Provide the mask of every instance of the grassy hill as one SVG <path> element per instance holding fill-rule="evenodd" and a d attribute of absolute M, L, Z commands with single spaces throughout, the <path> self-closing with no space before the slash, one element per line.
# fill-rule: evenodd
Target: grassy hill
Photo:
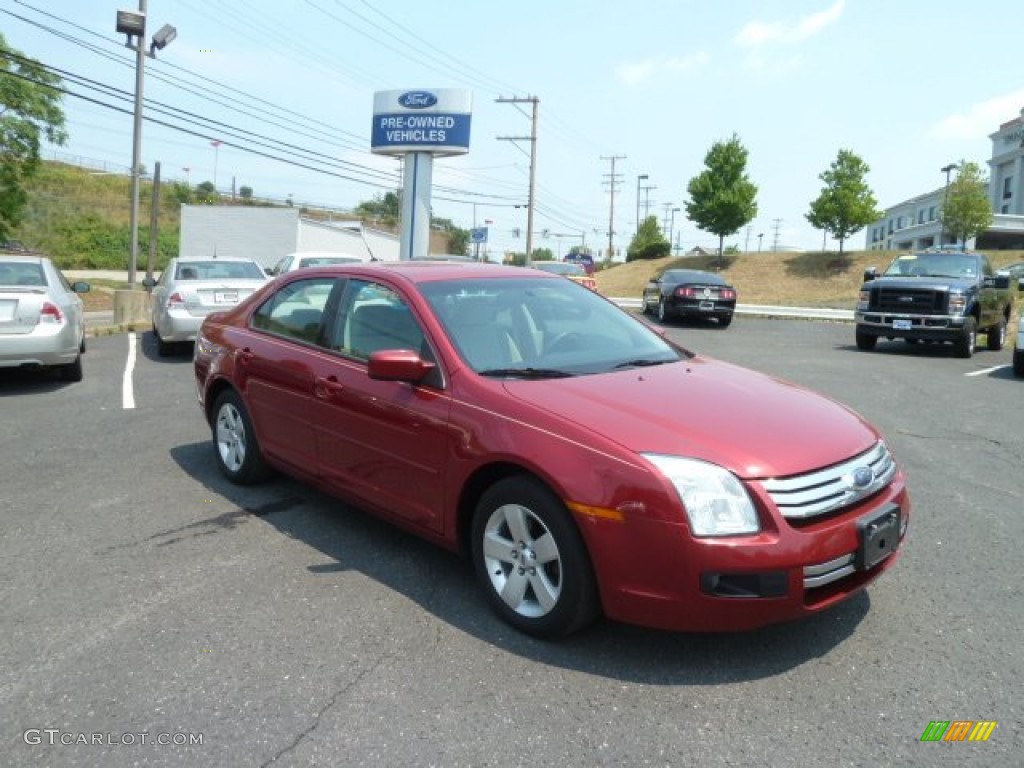
<path fill-rule="evenodd" d="M 835 252 L 769 252 L 728 255 L 720 274 L 737 288 L 740 303 L 785 306 L 824 307 L 852 309 L 862 282 L 863 269 L 872 266 L 884 269 L 894 257 L 895 252 L 873 251 L 858 251 L 845 254 L 841 266 Z M 717 271 L 712 258 L 667 257 L 659 260 L 636 261 L 607 268 L 595 273 L 599 290 L 607 296 L 639 298 L 648 279 L 666 269 L 676 267 Z M 1024 260 L 1024 251 L 992 251 L 987 254 L 996 268 Z"/>

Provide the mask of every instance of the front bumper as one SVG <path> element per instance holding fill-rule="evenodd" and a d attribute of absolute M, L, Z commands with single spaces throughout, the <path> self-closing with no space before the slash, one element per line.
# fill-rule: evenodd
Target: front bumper
<path fill-rule="evenodd" d="M 927 340 L 954 340 L 963 334 L 966 315 L 921 315 L 886 313 L 867 310 L 855 310 L 855 320 L 858 328 L 874 333 L 879 336 Z"/>
<path fill-rule="evenodd" d="M 581 526 L 597 567 L 604 610 L 610 619 L 673 631 L 742 631 L 810 616 L 849 599 L 895 565 L 900 556 L 909 530 L 910 502 L 900 473 L 888 487 L 841 514 L 794 523 L 771 514 L 762 515 L 766 528 L 754 536 L 695 539 L 684 524 L 635 518 L 620 522 L 608 521 Z M 898 513 L 898 541 L 883 544 L 866 534 L 867 524 L 894 512 Z M 888 548 L 875 563 L 869 552 L 880 545 Z"/>

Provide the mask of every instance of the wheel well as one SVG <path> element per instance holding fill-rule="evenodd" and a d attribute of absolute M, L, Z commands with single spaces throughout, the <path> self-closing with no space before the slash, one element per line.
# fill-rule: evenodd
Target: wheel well
<path fill-rule="evenodd" d="M 204 414 L 209 425 L 212 424 L 213 415 L 212 410 L 217 400 L 224 391 L 233 389 L 232 385 L 225 379 L 216 379 L 210 386 L 206 393 L 204 404 Z"/>
<path fill-rule="evenodd" d="M 468 478 L 461 491 L 457 512 L 457 534 L 459 551 L 466 556 L 470 551 L 470 536 L 472 528 L 472 519 L 477 503 L 486 490 L 499 481 L 514 476 L 532 476 L 546 484 L 544 479 L 520 465 L 504 462 L 487 465 L 479 468 Z"/>

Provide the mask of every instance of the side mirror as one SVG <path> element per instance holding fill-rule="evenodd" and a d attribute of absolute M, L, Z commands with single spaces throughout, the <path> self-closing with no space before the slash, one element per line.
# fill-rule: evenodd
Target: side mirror
<path fill-rule="evenodd" d="M 1010 288 L 1010 275 L 1007 273 L 997 273 L 994 279 L 994 287 L 1001 290 Z"/>
<path fill-rule="evenodd" d="M 92 286 L 87 282 L 81 281 L 77 281 L 71 284 L 72 290 L 76 293 L 86 293 L 90 291 Z"/>
<path fill-rule="evenodd" d="M 1024 292 L 1024 278 L 1020 278 L 1018 281 L 1018 291 L 1020 292 Z"/>
<path fill-rule="evenodd" d="M 142 286 L 148 289 L 152 289 L 156 285 L 157 281 L 151 277 L 145 277 L 141 282 Z"/>
<path fill-rule="evenodd" d="M 398 349 L 394 350 L 383 350 L 371 353 L 368 362 L 368 374 L 371 379 L 390 381 L 402 381 L 415 384 L 420 382 L 431 372 L 436 368 L 436 364 L 424 360 L 416 353 L 409 350 Z"/>
<path fill-rule="evenodd" d="M 872 266 L 864 270 L 863 277 L 863 282 L 869 282 L 877 278 L 878 275 L 877 268 Z"/>

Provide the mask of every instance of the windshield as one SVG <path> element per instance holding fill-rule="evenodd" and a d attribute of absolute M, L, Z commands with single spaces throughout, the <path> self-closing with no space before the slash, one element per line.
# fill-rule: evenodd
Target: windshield
<path fill-rule="evenodd" d="M 574 281 L 538 278 L 492 278 L 443 281 L 422 284 L 420 290 L 446 329 L 451 340 L 469 366 L 482 375 L 530 379 L 592 374 L 676 362 L 687 355 L 654 332 L 643 322 Z"/>
<path fill-rule="evenodd" d="M 970 254 L 945 253 L 941 254 L 918 253 L 903 255 L 894 260 L 883 274 L 887 276 L 967 278 L 977 277 L 980 269 L 978 256 Z"/>

